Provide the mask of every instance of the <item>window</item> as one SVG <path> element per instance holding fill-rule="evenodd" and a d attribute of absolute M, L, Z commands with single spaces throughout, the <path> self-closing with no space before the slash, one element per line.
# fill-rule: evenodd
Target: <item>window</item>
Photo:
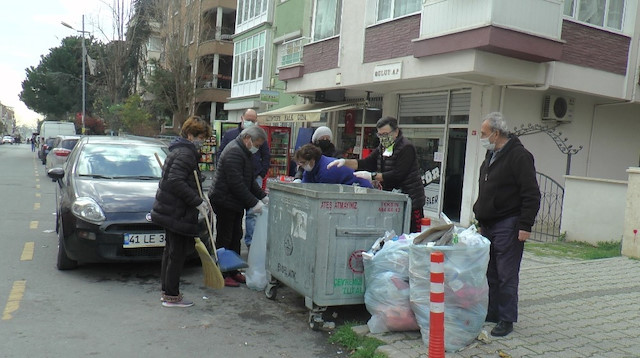
<path fill-rule="evenodd" d="M 299 38 L 295 39 L 285 42 L 278 46 L 278 67 L 282 67 L 290 65 L 300 63 L 302 60 L 303 48 L 309 39 L 304 37 Z"/>
<path fill-rule="evenodd" d="M 150 37 L 148 41 L 147 48 L 148 51 L 155 51 L 157 52 L 162 50 L 162 39 L 158 37 Z"/>
<path fill-rule="evenodd" d="M 341 0 L 316 0 L 314 14 L 313 36 L 313 40 L 316 41 L 338 35 L 340 32 Z"/>
<path fill-rule="evenodd" d="M 622 30 L 625 2 L 624 0 L 565 0 L 564 15 L 571 17 L 579 21 L 587 23 L 596 26 L 618 30 Z"/>
<path fill-rule="evenodd" d="M 420 9 L 422 2 L 421 0 L 377 0 L 377 20 L 378 22 L 386 20 L 393 19 L 406 15 L 420 11 Z"/>
<path fill-rule="evenodd" d="M 263 68 L 266 32 L 263 32 L 234 43 L 234 58 L 233 83 L 235 84 L 248 81 L 261 80 L 263 73 Z"/>
<path fill-rule="evenodd" d="M 237 5 L 237 23 L 239 27 L 244 24 L 250 21 L 255 20 L 263 16 L 267 17 L 266 16 L 268 5 L 268 0 L 238 0 Z"/>

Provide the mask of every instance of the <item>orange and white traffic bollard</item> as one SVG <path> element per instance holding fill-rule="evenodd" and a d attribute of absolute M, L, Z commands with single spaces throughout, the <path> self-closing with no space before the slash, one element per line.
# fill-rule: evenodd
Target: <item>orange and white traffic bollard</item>
<path fill-rule="evenodd" d="M 444 337 L 444 253 L 437 251 L 431 253 L 430 278 L 430 318 L 429 337 L 428 358 L 445 358 Z"/>

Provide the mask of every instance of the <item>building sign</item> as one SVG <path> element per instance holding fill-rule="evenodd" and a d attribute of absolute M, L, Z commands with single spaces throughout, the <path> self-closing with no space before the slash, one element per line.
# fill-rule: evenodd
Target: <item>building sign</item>
<path fill-rule="evenodd" d="M 380 65 L 376 65 L 374 69 L 373 76 L 373 82 L 381 81 L 396 80 L 401 79 L 402 71 L 402 62 L 397 62 L 399 63 L 395 63 Z"/>
<path fill-rule="evenodd" d="M 278 104 L 279 102 L 279 98 L 280 92 L 276 91 L 266 90 L 261 90 L 260 95 L 260 97 L 261 103 L 268 104 Z"/>
<path fill-rule="evenodd" d="M 261 120 L 267 123 L 290 122 L 294 123 L 297 122 L 314 122 L 320 120 L 321 112 L 311 112 L 307 113 L 303 112 L 291 112 L 289 113 L 280 113 L 271 115 L 267 115 L 261 116 Z"/>

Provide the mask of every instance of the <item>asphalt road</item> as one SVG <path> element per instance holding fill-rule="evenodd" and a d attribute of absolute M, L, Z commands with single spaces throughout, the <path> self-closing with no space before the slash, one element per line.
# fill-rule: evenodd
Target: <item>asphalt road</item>
<path fill-rule="evenodd" d="M 55 184 L 46 177 L 45 168 L 26 144 L 0 146 L 0 243 L 0 309 L 3 313 L 0 322 L 0 357 L 178 357 L 347 357 L 341 348 L 328 343 L 329 332 L 311 331 L 308 324 L 308 311 L 301 296 L 286 287 L 279 288 L 276 301 L 266 299 L 264 292 L 253 291 L 246 287 L 212 290 L 202 286 L 202 273 L 199 264 L 185 267 L 181 288 L 186 297 L 195 301 L 195 306 L 188 308 L 165 308 L 160 305 L 159 263 L 147 264 L 109 264 L 85 265 L 73 271 L 58 271 L 55 266 L 57 250 L 57 236 L 55 232 Z M 324 316 L 335 317 L 338 324 L 345 320 L 367 321 L 368 315 L 362 305 L 354 307 L 345 306 L 327 310 Z"/>

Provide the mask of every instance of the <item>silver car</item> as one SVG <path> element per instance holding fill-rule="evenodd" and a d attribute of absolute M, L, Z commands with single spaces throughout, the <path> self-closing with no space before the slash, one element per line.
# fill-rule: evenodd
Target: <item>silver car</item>
<path fill-rule="evenodd" d="M 72 149 L 73 149 L 80 138 L 80 136 L 68 136 L 60 135 L 56 137 L 51 150 L 49 152 L 46 157 L 45 165 L 47 170 L 58 167 L 63 167 Z"/>

